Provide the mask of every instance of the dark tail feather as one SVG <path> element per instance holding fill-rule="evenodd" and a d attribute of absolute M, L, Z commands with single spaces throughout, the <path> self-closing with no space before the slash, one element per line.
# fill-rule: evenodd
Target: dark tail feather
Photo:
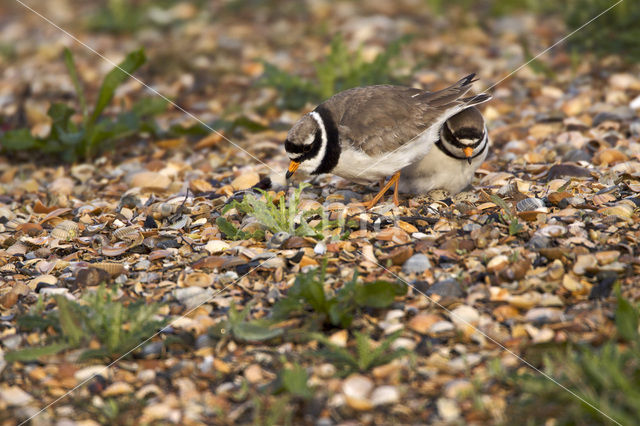
<path fill-rule="evenodd" d="M 472 106 L 480 104 L 488 101 L 492 99 L 492 95 L 486 93 L 482 93 L 477 95 L 466 98 L 460 99 L 459 102 L 460 102 L 467 106 Z"/>
<path fill-rule="evenodd" d="M 461 79 L 452 86 L 436 92 L 429 92 L 419 95 L 418 98 L 423 101 L 428 103 L 432 106 L 436 107 L 442 105 L 446 105 L 456 101 L 467 92 L 469 91 L 473 82 L 477 81 L 475 78 L 476 74 L 472 73 Z"/>

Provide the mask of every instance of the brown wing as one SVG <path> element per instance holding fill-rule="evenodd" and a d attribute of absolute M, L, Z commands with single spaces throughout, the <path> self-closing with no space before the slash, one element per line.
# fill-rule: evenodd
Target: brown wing
<path fill-rule="evenodd" d="M 333 110 L 339 129 L 341 145 L 347 145 L 360 149 L 370 155 L 376 155 L 397 149 L 426 130 L 430 123 L 446 111 L 460 103 L 459 98 L 469 90 L 473 75 L 461 80 L 454 85 L 439 92 L 426 92 L 412 88 L 386 85 L 352 89 L 339 93 L 325 102 L 332 112 Z"/>

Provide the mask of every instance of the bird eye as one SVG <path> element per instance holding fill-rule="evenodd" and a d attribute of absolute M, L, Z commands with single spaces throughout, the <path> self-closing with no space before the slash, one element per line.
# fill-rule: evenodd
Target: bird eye
<path fill-rule="evenodd" d="M 310 151 L 312 147 L 311 145 L 305 145 L 303 148 L 303 150 L 305 153 Z"/>

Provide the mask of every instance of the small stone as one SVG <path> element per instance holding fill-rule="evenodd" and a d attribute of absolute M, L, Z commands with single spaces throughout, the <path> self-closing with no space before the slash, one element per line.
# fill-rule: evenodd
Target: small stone
<path fill-rule="evenodd" d="M 450 399 L 454 399 L 458 398 L 463 397 L 472 393 L 474 388 L 473 384 L 469 381 L 465 379 L 457 379 L 449 382 L 445 385 L 444 390 L 444 394 L 446 398 Z"/>
<path fill-rule="evenodd" d="M 254 384 L 263 380 L 264 376 L 262 369 L 258 364 L 251 364 L 244 370 L 244 375 L 248 382 Z"/>
<path fill-rule="evenodd" d="M 10 406 L 23 406 L 32 401 L 33 397 L 29 394 L 17 386 L 4 386 L 0 388 L 0 400 Z"/>
<path fill-rule="evenodd" d="M 334 377 L 336 373 L 336 367 L 332 364 L 328 363 L 324 363 L 317 367 L 316 368 L 316 372 L 318 376 L 324 379 L 328 379 Z"/>
<path fill-rule="evenodd" d="M 597 259 L 594 255 L 590 254 L 585 254 L 583 255 L 579 255 L 576 260 L 573 267 L 573 272 L 578 275 L 583 275 L 589 272 L 594 272 L 597 268 Z"/>
<path fill-rule="evenodd" d="M 242 174 L 234 179 L 231 183 L 232 188 L 236 191 L 249 189 L 255 185 L 261 180 L 258 174 L 253 172 L 249 172 L 251 173 L 246 173 Z"/>
<path fill-rule="evenodd" d="M 347 346 L 348 335 L 348 331 L 346 329 L 333 333 L 329 338 L 329 340 L 335 345 L 343 348 Z"/>
<path fill-rule="evenodd" d="M 436 323 L 443 320 L 440 316 L 433 314 L 419 314 L 412 318 L 409 322 L 408 327 L 417 332 L 421 334 L 427 334 L 431 327 Z"/>
<path fill-rule="evenodd" d="M 63 195 L 71 195 L 75 184 L 73 180 L 69 178 L 65 177 L 61 177 L 54 180 L 49 186 L 49 191 L 54 194 Z"/>
<path fill-rule="evenodd" d="M 538 308 L 530 309 L 525 315 L 524 319 L 528 322 L 540 324 L 547 323 L 554 323 L 559 322 L 563 320 L 563 314 L 561 309 L 555 308 L 551 308 L 545 307 L 543 308 Z"/>
<path fill-rule="evenodd" d="M 586 178 L 591 177 L 591 173 L 587 169 L 571 164 L 564 163 L 555 165 L 550 168 L 547 176 L 548 180 L 552 180 L 557 179 L 564 177 L 581 177 Z"/>
<path fill-rule="evenodd" d="M 115 382 L 107 387 L 102 393 L 102 397 L 110 397 L 128 394 L 132 394 L 134 390 L 132 386 L 125 382 Z"/>
<path fill-rule="evenodd" d="M 504 255 L 500 255 L 493 257 L 487 264 L 487 271 L 491 273 L 500 271 L 501 270 L 505 268 L 509 263 L 508 257 Z"/>
<path fill-rule="evenodd" d="M 164 190 L 168 189 L 171 183 L 171 179 L 165 175 L 155 172 L 145 171 L 134 174 L 130 179 L 130 186 L 132 187 L 145 188 L 153 190 Z"/>
<path fill-rule="evenodd" d="M 371 394 L 371 402 L 373 406 L 377 406 L 397 403 L 399 401 L 400 397 L 399 393 L 395 386 L 380 386 L 375 389 Z"/>
<path fill-rule="evenodd" d="M 82 382 L 88 379 L 93 376 L 97 375 L 101 375 L 106 376 L 109 370 L 107 366 L 101 365 L 91 365 L 93 366 L 86 367 L 76 371 L 74 374 L 74 377 L 77 381 Z"/>
<path fill-rule="evenodd" d="M 460 409 L 457 402 L 452 399 L 444 398 L 439 398 L 436 402 L 438 413 L 442 419 L 446 422 L 452 422 L 460 417 Z"/>
<path fill-rule="evenodd" d="M 609 148 L 599 152 L 593 159 L 594 164 L 603 165 L 608 165 L 615 164 L 623 162 L 628 161 L 628 156 L 622 152 L 614 148 Z"/>
<path fill-rule="evenodd" d="M 549 202 L 555 205 L 559 205 L 557 204 L 564 199 L 568 198 L 572 196 L 572 194 L 568 192 L 552 192 L 554 193 L 549 194 L 547 198 L 548 198 Z"/>
<path fill-rule="evenodd" d="M 373 405 L 369 397 L 370 394 L 375 384 L 367 377 L 357 374 L 352 374 L 342 383 L 342 391 L 345 396 L 347 404 L 352 408 L 359 411 L 364 411 L 372 409 Z"/>
<path fill-rule="evenodd" d="M 421 253 L 418 253 L 409 258 L 404 264 L 402 268 L 402 272 L 406 274 L 421 274 L 431 267 L 430 261 L 427 256 Z"/>
<path fill-rule="evenodd" d="M 325 254 L 327 250 L 326 244 L 323 242 L 319 242 L 315 245 L 314 249 L 314 253 L 317 255 L 321 256 Z"/>
<path fill-rule="evenodd" d="M 208 241 L 204 248 L 210 254 L 218 254 L 229 249 L 230 245 L 227 243 L 221 240 L 211 240 L 209 241 Z"/>
<path fill-rule="evenodd" d="M 440 296 L 440 301 L 445 300 L 459 299 L 464 297 L 464 292 L 461 287 L 459 282 L 457 280 L 449 279 L 450 280 L 439 281 L 435 283 L 427 290 L 426 294 L 429 296 Z"/>
<path fill-rule="evenodd" d="M 433 324 L 429 329 L 428 333 L 433 336 L 437 336 L 449 333 L 455 330 L 455 326 L 451 322 L 442 320 L 444 321 L 439 321 Z"/>
<path fill-rule="evenodd" d="M 285 232 L 278 232 L 272 236 L 267 244 L 268 248 L 275 248 L 273 249 L 281 248 L 283 245 L 291 236 L 289 233 Z"/>
<path fill-rule="evenodd" d="M 478 311 L 474 308 L 470 306 L 466 305 L 461 305 L 450 312 L 451 321 L 459 328 L 464 328 L 470 325 L 474 325 L 478 323 L 480 316 Z"/>

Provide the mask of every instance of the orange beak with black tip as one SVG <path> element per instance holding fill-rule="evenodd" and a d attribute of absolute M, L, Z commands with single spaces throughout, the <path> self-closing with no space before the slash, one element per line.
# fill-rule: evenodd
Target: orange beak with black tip
<path fill-rule="evenodd" d="M 462 150 L 467 158 L 468 163 L 471 164 L 472 161 L 473 149 L 472 147 L 467 147 Z"/>
<path fill-rule="evenodd" d="M 286 179 L 289 179 L 295 172 L 298 168 L 300 164 L 301 163 L 291 160 L 289 165 L 288 170 L 286 174 Z"/>

